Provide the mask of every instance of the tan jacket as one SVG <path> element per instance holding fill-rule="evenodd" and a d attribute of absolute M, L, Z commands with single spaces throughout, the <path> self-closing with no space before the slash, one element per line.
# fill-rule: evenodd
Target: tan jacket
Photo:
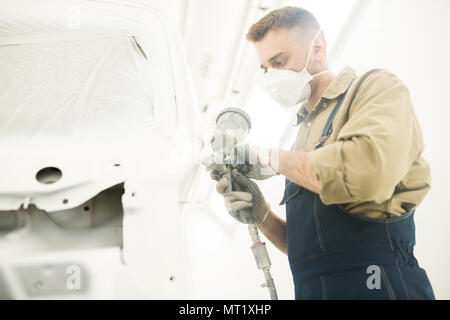
<path fill-rule="evenodd" d="M 424 149 L 424 145 L 420 126 L 414 112 L 409 92 L 404 83 L 391 73 L 385 70 L 377 69 L 369 71 L 355 80 L 333 122 L 333 132 L 322 148 L 314 151 L 314 147 L 319 140 L 326 122 L 335 105 L 350 83 L 356 77 L 354 69 L 347 67 L 336 77 L 325 92 L 316 108 L 309 114 L 304 106 L 298 111 L 299 117 L 305 118 L 301 123 L 296 141 L 291 150 L 307 151 L 312 168 L 321 184 L 320 197 L 325 205 L 341 204 L 349 213 L 379 219 L 385 219 L 401 215 L 417 207 L 431 188 L 430 166 L 421 155 Z"/>

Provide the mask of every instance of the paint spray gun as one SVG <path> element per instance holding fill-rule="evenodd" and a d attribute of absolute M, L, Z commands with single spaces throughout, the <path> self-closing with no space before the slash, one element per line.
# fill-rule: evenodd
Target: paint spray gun
<path fill-rule="evenodd" d="M 246 112 L 239 108 L 226 108 L 220 112 L 216 119 L 216 127 L 211 142 L 211 146 L 213 150 L 217 155 L 216 159 L 221 162 L 221 174 L 227 175 L 228 181 L 230 182 L 226 192 L 236 191 L 240 191 L 239 186 L 232 181 L 232 170 L 234 169 L 232 164 L 235 157 L 235 146 L 239 145 L 243 143 L 251 128 L 251 122 L 250 118 Z M 252 208 L 245 208 L 238 211 L 239 219 L 248 224 L 248 228 L 253 245 L 250 247 L 255 258 L 258 269 L 263 270 L 266 282 L 262 284 L 262 287 L 267 287 L 269 291 L 272 300 L 278 300 L 275 284 L 272 277 L 270 271 L 271 264 L 265 243 L 260 240 L 256 224 L 252 223 Z"/>

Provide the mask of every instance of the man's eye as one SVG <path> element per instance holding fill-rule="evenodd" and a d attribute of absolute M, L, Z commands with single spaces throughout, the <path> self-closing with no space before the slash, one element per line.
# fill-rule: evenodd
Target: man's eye
<path fill-rule="evenodd" d="M 284 61 L 277 61 L 275 64 L 276 67 L 281 67 L 284 63 Z"/>

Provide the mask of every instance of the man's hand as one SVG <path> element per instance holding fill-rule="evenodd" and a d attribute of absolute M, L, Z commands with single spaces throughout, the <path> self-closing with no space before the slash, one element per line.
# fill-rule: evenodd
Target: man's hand
<path fill-rule="evenodd" d="M 270 149 L 265 149 L 254 145 L 246 144 L 235 146 L 234 153 L 235 153 L 233 166 L 241 173 L 245 175 L 246 177 L 257 180 L 265 180 L 278 174 L 275 168 L 278 161 L 277 153 L 272 153 Z"/>
<path fill-rule="evenodd" d="M 227 169 L 226 165 L 223 163 L 219 163 L 219 160 L 217 156 L 213 154 L 206 156 L 202 161 L 202 163 L 205 167 L 207 171 L 210 171 L 211 178 L 216 181 L 219 181 L 222 176 L 226 174 L 228 170 Z"/>
<path fill-rule="evenodd" d="M 270 212 L 270 205 L 265 200 L 258 186 L 247 177 L 241 174 L 235 169 L 232 173 L 233 185 L 237 185 L 241 191 L 234 191 L 227 193 L 224 191 L 229 187 L 229 182 L 226 175 L 222 176 L 218 181 L 216 188 L 217 192 L 223 195 L 225 199 L 225 205 L 230 215 L 240 222 L 246 224 L 255 223 L 258 225 L 262 225 L 265 221 Z M 219 174 L 212 172 L 211 173 L 212 178 L 216 180 Z M 250 217 L 245 213 L 246 209 L 248 209 L 252 212 Z"/>

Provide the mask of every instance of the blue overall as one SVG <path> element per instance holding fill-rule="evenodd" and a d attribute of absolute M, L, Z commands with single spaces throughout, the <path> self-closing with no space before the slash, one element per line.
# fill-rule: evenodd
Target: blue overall
<path fill-rule="evenodd" d="M 432 287 L 424 270 L 420 268 L 413 252 L 415 237 L 414 210 L 401 216 L 383 220 L 349 214 L 341 205 L 324 205 L 318 195 L 286 179 L 285 193 L 281 205 L 286 204 L 287 234 L 287 249 L 289 262 L 294 281 L 295 299 L 434 299 Z M 333 110 L 326 124 L 316 149 L 321 148 L 332 131 L 332 122 L 344 99 L 348 88 Z"/>

